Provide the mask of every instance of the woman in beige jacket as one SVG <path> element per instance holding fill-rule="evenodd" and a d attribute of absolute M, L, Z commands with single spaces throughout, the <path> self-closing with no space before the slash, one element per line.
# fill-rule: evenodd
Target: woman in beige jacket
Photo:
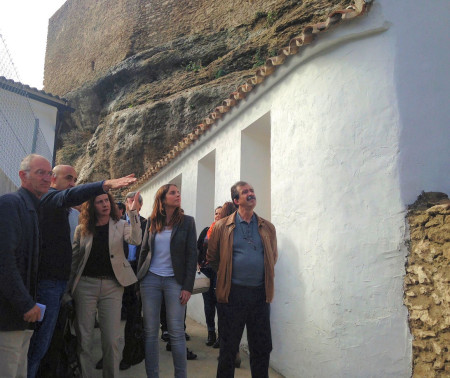
<path fill-rule="evenodd" d="M 68 285 L 68 290 L 74 301 L 76 316 L 75 326 L 78 339 L 78 349 L 83 377 L 92 377 L 94 364 L 91 358 L 91 349 L 95 318 L 97 311 L 101 336 L 103 359 L 103 377 L 118 377 L 120 356 L 119 347 L 120 325 L 122 298 L 124 287 L 134 283 L 138 280 L 124 254 L 123 242 L 136 245 L 141 244 L 141 235 L 140 220 L 136 210 L 138 192 L 128 212 L 130 223 L 120 219 L 112 196 L 108 193 L 95 197 L 83 204 L 80 216 L 80 223 L 75 232 L 73 247 L 72 266 L 71 275 Z"/>

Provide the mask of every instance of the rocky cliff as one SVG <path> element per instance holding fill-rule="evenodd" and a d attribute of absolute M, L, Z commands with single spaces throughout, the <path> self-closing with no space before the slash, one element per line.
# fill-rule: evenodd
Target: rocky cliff
<path fill-rule="evenodd" d="M 175 144 L 192 130 L 216 106 L 249 77 L 271 56 L 277 55 L 277 49 L 283 47 L 307 25 L 324 20 L 333 10 L 342 9 L 353 3 L 349 0 L 305 1 L 281 0 L 266 2 L 256 0 L 243 3 L 244 15 L 239 15 L 240 7 L 233 0 L 213 1 L 225 8 L 209 14 L 205 8 L 200 10 L 210 18 L 210 24 L 202 29 L 182 22 L 192 22 L 192 15 L 173 17 L 174 10 L 168 18 L 175 24 L 164 23 L 168 31 L 165 38 L 155 38 L 159 43 L 144 43 L 145 38 L 134 30 L 130 35 L 126 53 L 120 61 L 95 72 L 94 63 L 87 70 L 85 82 L 79 86 L 73 78 L 85 75 L 80 65 L 73 65 L 78 71 L 77 75 L 52 75 L 51 63 L 58 52 L 57 46 L 49 42 L 46 60 L 45 89 L 66 97 L 76 112 L 65 115 L 57 143 L 57 163 L 73 164 L 79 172 L 80 181 L 89 181 L 107 177 L 116 177 L 133 172 L 139 177 Z M 64 31 L 64 23 L 71 20 L 58 15 L 58 32 L 50 27 L 48 41 L 60 39 Z M 102 39 L 95 34 L 102 33 L 102 25 L 89 29 L 93 40 Z M 237 16 L 224 23 L 223 15 L 233 11 Z M 182 34 L 169 32 L 173 29 L 182 30 Z M 78 33 L 73 24 L 69 32 Z"/>

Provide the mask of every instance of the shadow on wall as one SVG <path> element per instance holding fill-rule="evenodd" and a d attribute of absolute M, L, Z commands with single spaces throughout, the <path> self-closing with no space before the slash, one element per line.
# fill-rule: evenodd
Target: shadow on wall
<path fill-rule="evenodd" d="M 289 359 L 289 355 L 303 355 L 306 348 L 310 349 L 312 345 L 308 345 L 298 336 L 302 334 L 302 325 L 307 322 L 306 314 L 303 310 L 305 301 L 304 293 L 305 289 L 304 279 L 302 275 L 303 267 L 299 254 L 292 254 L 288 255 L 283 252 L 298 250 L 298 245 L 293 238 L 287 237 L 277 229 L 278 256 L 278 260 L 275 266 L 275 296 L 271 306 L 271 321 L 273 350 L 277 352 L 271 354 L 271 366 L 285 376 L 298 376 L 299 371 L 285 368 L 290 365 L 283 362 L 278 356 Z M 288 293 L 295 293 L 293 296 Z"/>

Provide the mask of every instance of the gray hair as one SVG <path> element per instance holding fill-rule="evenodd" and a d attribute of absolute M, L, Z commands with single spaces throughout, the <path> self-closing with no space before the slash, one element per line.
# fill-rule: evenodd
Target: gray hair
<path fill-rule="evenodd" d="M 133 198 L 135 196 L 136 192 L 130 192 L 126 195 L 126 199 L 129 198 Z M 141 195 L 139 193 L 139 199 L 138 199 L 140 204 L 142 205 L 143 203 L 143 199 Z"/>
<path fill-rule="evenodd" d="M 19 170 L 21 171 L 25 171 L 27 176 L 28 177 L 30 169 L 31 169 L 31 162 L 37 157 L 42 157 L 41 155 L 35 154 L 29 154 L 21 161 Z"/>

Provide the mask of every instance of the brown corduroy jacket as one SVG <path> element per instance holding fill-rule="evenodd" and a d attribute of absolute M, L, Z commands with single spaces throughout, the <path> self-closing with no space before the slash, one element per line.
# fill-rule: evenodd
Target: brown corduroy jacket
<path fill-rule="evenodd" d="M 231 287 L 232 267 L 233 245 L 236 212 L 217 222 L 214 227 L 208 243 L 207 260 L 211 268 L 217 272 L 216 295 L 218 303 L 228 303 L 228 298 Z M 260 217 L 255 214 L 258 222 L 258 229 L 264 248 L 265 289 L 266 291 L 266 302 L 270 304 L 274 295 L 274 268 L 278 255 L 277 248 L 276 231 L 274 226 L 268 221 Z"/>

